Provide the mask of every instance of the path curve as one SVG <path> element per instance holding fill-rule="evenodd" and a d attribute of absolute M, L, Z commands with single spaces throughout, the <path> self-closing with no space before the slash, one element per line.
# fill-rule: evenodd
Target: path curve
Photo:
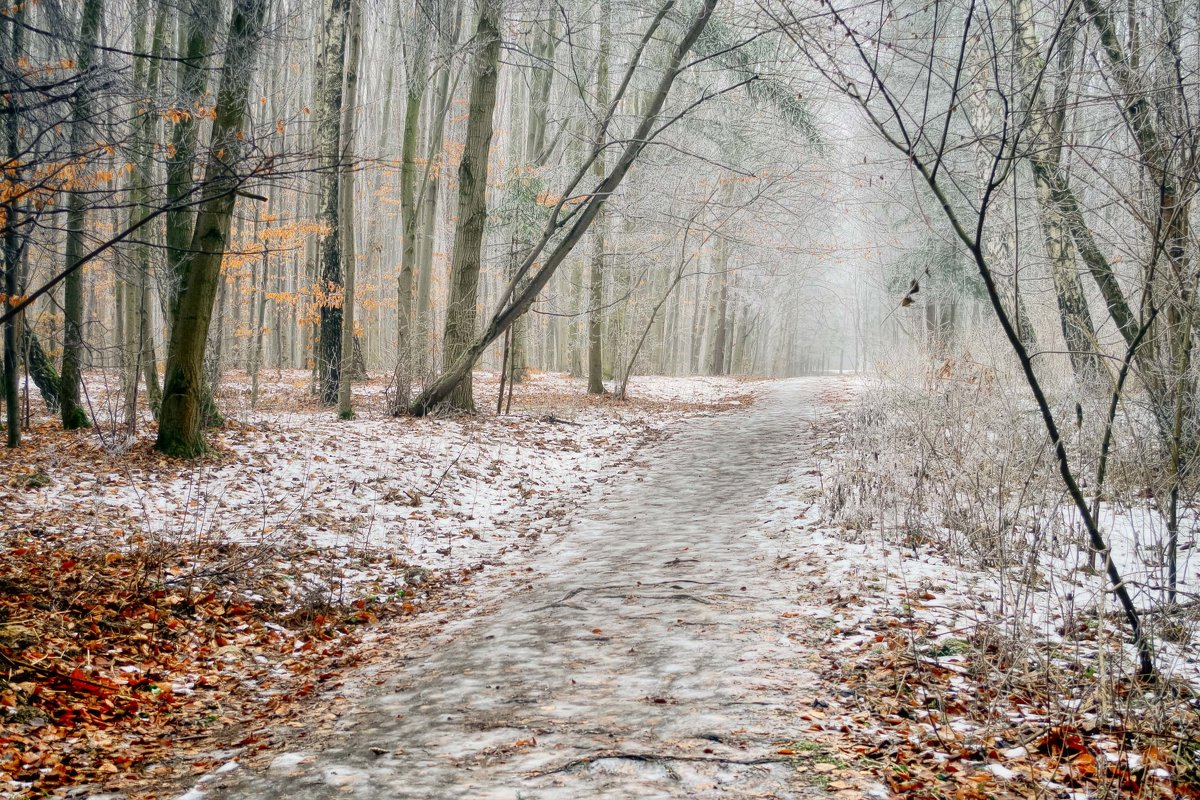
<path fill-rule="evenodd" d="M 233 771 L 191 795 L 209 798 L 420 798 L 490 800 L 581 798 L 794 798 L 820 796 L 778 751 L 803 736 L 801 695 L 814 684 L 796 635 L 794 590 L 774 565 L 783 552 L 765 515 L 774 489 L 809 458 L 807 428 L 820 412 L 821 380 L 796 380 L 774 383 L 750 409 L 688 420 L 677 434 L 638 456 L 646 464 L 614 479 L 608 490 L 580 509 L 564 536 L 537 555 L 536 574 L 430 645 L 427 657 L 410 660 L 376 691 L 356 701 L 339 722 L 339 731 L 321 752 L 280 756 L 267 769 Z"/>

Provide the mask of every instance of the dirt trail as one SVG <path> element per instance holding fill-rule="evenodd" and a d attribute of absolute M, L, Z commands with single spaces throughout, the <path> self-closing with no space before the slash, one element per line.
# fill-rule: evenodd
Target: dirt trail
<path fill-rule="evenodd" d="M 782 552 L 766 513 L 774 487 L 809 458 L 807 424 L 823 411 L 817 395 L 829 382 L 798 380 L 773 384 L 751 409 L 692 420 L 677 434 L 640 456 L 644 464 L 613 480 L 608 491 L 580 510 L 561 538 L 543 547 L 526 578 L 494 589 L 494 603 L 457 623 L 397 664 L 385 683 L 353 703 L 322 752 L 286 753 L 261 770 L 239 769 L 217 776 L 189 794 L 190 798 L 505 798 L 795 798 L 821 795 L 777 751 L 804 737 L 803 700 L 815 683 L 804 667 L 804 620 L 795 618 L 795 589 L 774 566 Z"/>

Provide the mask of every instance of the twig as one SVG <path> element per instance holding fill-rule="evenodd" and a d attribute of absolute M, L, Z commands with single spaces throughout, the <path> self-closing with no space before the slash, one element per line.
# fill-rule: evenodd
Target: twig
<path fill-rule="evenodd" d="M 536 778 L 567 771 L 576 767 L 608 759 L 620 759 L 646 762 L 669 761 L 704 762 L 749 766 L 777 763 L 791 763 L 797 759 L 793 756 L 771 756 L 746 759 L 728 758 L 717 756 L 695 756 L 647 753 L 633 753 L 618 751 L 600 751 L 591 755 L 574 758 L 556 767 L 526 773 L 526 778 Z"/>

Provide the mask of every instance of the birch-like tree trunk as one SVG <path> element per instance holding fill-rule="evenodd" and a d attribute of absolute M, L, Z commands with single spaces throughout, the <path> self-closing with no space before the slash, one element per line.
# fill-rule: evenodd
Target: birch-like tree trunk
<path fill-rule="evenodd" d="M 1062 148 L 1062 121 L 1065 115 L 1057 108 L 1058 125 L 1052 124 L 1042 90 L 1045 67 L 1034 27 L 1032 0 L 1017 0 L 1013 7 L 1013 19 L 1020 56 L 1018 60 L 1029 96 L 1025 100 L 1028 111 L 1030 162 L 1036 187 L 1039 217 L 1058 305 L 1062 331 L 1076 378 L 1082 384 L 1091 384 L 1099 374 L 1095 330 L 1075 262 L 1075 248 L 1065 219 L 1054 200 L 1054 184 L 1051 176 L 1059 167 Z M 1066 56 L 1061 63 L 1069 67 L 1070 49 L 1064 45 Z M 1063 82 L 1069 78 L 1064 69 L 1058 79 Z M 1070 43 L 1071 37 L 1067 36 L 1064 41 Z"/>

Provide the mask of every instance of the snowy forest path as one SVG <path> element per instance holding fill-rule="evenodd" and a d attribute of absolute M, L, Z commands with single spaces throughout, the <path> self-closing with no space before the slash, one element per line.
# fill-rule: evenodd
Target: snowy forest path
<path fill-rule="evenodd" d="M 764 510 L 771 506 L 773 490 L 813 459 L 807 429 L 826 410 L 819 398 L 828 380 L 800 379 L 770 383 L 751 408 L 689 420 L 670 438 L 639 453 L 638 464 L 613 480 L 607 491 L 576 511 L 562 537 L 535 553 L 531 571 L 488 593 L 494 600 L 398 660 L 384 682 L 353 701 L 322 751 L 277 756 L 268 768 L 236 770 L 208 784 L 202 796 L 228 798 L 517 798 L 798 798 L 824 795 L 792 764 L 793 742 L 804 739 L 803 697 L 817 681 L 805 666 L 804 618 L 798 619 L 794 585 L 776 565 L 784 551 Z"/>

